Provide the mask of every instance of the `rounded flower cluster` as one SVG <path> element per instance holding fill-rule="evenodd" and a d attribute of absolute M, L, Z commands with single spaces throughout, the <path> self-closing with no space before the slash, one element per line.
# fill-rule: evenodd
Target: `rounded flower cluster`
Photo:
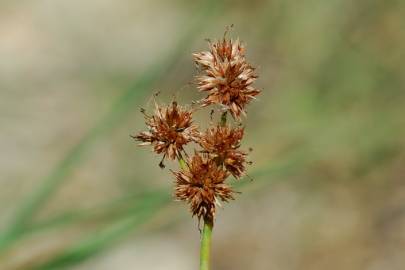
<path fill-rule="evenodd" d="M 188 169 L 177 172 L 173 172 L 176 178 L 175 187 L 175 196 L 180 200 L 189 202 L 192 214 L 200 219 L 202 218 L 212 220 L 215 214 L 215 206 L 218 200 L 224 201 L 226 202 L 232 199 L 234 199 L 232 195 L 233 191 L 225 182 L 226 178 L 228 177 L 229 173 L 217 165 L 215 161 L 207 157 L 203 157 L 197 153 L 188 161 Z"/>
<path fill-rule="evenodd" d="M 192 112 L 181 107 L 174 101 L 169 107 L 159 107 L 156 103 L 155 114 L 151 116 L 145 115 L 145 122 L 148 128 L 148 131 L 144 131 L 135 136 L 132 137 L 141 142 L 141 145 L 153 145 L 153 149 L 157 154 L 162 154 L 172 160 L 173 160 L 180 156 L 184 146 L 199 137 L 198 126 L 192 123 Z"/>
<path fill-rule="evenodd" d="M 218 164 L 224 165 L 227 171 L 229 171 L 234 177 L 239 178 L 245 173 L 246 154 L 245 152 L 238 150 L 244 133 L 244 128 L 232 128 L 228 126 L 221 126 L 219 125 L 215 127 L 210 127 L 204 134 L 199 141 L 200 146 L 203 148 L 203 152 L 210 154 L 216 160 Z"/>
<path fill-rule="evenodd" d="M 222 41 L 218 41 L 213 43 L 209 42 L 209 46 L 210 50 L 193 54 L 195 62 L 200 66 L 204 74 L 197 77 L 197 83 L 200 91 L 207 92 L 208 96 L 202 100 L 202 106 L 207 106 L 211 104 L 220 104 L 226 107 L 234 118 L 239 119 L 241 114 L 246 114 L 245 107 L 260 91 L 252 86 L 257 77 L 254 72 L 254 68 L 245 60 L 245 48 L 238 40 L 234 41 L 228 40 L 224 37 Z"/>

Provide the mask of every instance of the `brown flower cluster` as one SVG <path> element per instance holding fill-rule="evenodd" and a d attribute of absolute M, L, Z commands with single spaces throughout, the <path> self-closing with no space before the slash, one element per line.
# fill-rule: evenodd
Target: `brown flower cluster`
<path fill-rule="evenodd" d="M 172 160 L 173 160 L 180 156 L 184 146 L 188 143 L 195 140 L 199 137 L 198 127 L 192 123 L 192 112 L 181 107 L 174 101 L 171 106 L 160 108 L 156 103 L 155 113 L 151 116 L 145 115 L 145 121 L 149 131 L 144 131 L 137 135 L 132 137 L 142 142 L 140 145 L 152 145 L 155 152 L 159 154 L 162 154 Z"/>
<path fill-rule="evenodd" d="M 196 216 L 200 219 L 202 218 L 210 220 L 213 220 L 215 213 L 215 207 L 219 200 L 227 202 L 229 200 L 233 199 L 232 190 L 225 182 L 226 179 L 230 174 L 218 166 L 214 160 L 208 157 L 203 157 L 197 153 L 188 161 L 188 169 L 177 172 L 173 172 L 176 178 L 175 195 L 178 199 L 188 202 L 190 205 L 192 214 Z"/>
<path fill-rule="evenodd" d="M 226 181 L 231 174 L 237 180 L 246 174 L 247 153 L 239 149 L 244 133 L 244 127 L 233 127 L 225 122 L 228 111 L 235 119 L 240 120 L 240 114 L 246 114 L 245 107 L 260 91 L 251 86 L 257 77 L 254 73 L 254 69 L 246 62 L 244 55 L 244 46 L 238 41 L 224 39 L 210 45 L 210 51 L 194 54 L 195 61 L 201 66 L 204 74 L 198 77 L 198 87 L 201 91 L 205 91 L 209 94 L 201 103 L 203 107 L 213 104 L 225 106 L 226 110 L 219 110 L 223 113 L 218 124 L 211 124 L 205 132 L 200 132 L 194 123 L 192 117 L 193 111 L 180 106 L 175 102 L 168 106 L 162 107 L 156 104 L 155 113 L 150 116 L 144 113 L 147 130 L 132 137 L 141 142 L 140 145 L 152 145 L 155 152 L 171 160 L 178 159 L 180 166 L 180 171 L 173 171 L 175 178 L 175 197 L 179 200 L 187 202 L 190 206 L 192 215 L 213 223 L 217 205 L 222 201 L 227 202 L 233 199 L 234 192 Z M 186 152 L 185 146 L 190 143 L 194 143 L 198 148 L 194 150 L 194 155 L 189 157 Z"/>
<path fill-rule="evenodd" d="M 234 118 L 239 119 L 241 114 L 246 114 L 245 107 L 260 91 L 252 86 L 257 77 L 254 72 L 254 68 L 245 60 L 245 47 L 238 41 L 227 40 L 225 37 L 221 40 L 213 43 L 209 42 L 209 46 L 210 50 L 193 54 L 195 62 L 199 65 L 204 73 L 204 75 L 197 76 L 197 82 L 199 90 L 208 93 L 208 96 L 202 100 L 202 105 L 205 106 L 212 104 L 221 104 L 225 106 Z"/>
<path fill-rule="evenodd" d="M 245 171 L 246 153 L 242 151 L 238 150 L 244 133 L 244 128 L 232 128 L 229 126 L 223 126 L 219 125 L 215 127 L 210 127 L 203 135 L 199 141 L 200 146 L 205 150 L 202 151 L 209 154 L 215 159 L 218 164 L 222 165 L 236 178 L 241 177 Z"/>

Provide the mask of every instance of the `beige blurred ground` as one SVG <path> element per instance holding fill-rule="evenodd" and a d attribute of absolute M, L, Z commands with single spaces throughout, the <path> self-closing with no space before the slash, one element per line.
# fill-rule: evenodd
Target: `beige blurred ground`
<path fill-rule="evenodd" d="M 144 190 L 164 190 L 171 194 L 170 172 L 156 167 L 160 159 L 147 150 L 137 148 L 128 135 L 143 128 L 143 122 L 139 110 L 156 90 L 162 91 L 160 100 L 169 100 L 174 93 L 182 102 L 201 97 L 189 84 L 195 74 L 191 52 L 205 48 L 205 38 L 221 37 L 226 25 L 235 24 L 232 36 L 238 36 L 247 43 L 248 58 L 259 70 L 258 86 L 264 91 L 258 101 L 249 107 L 245 147 L 253 146 L 251 173 L 254 181 L 243 186 L 241 195 L 219 212 L 213 238 L 213 269 L 290 269 L 401 270 L 405 265 L 405 72 L 402 62 L 405 50 L 405 5 L 400 1 L 267 1 L 231 1 L 217 2 L 97 0 L 1 1 L 0 11 L 0 230 L 5 236 L 20 209 L 42 186 L 47 177 L 93 127 L 108 115 L 116 101 L 141 78 L 149 75 L 151 68 L 172 61 L 170 67 L 139 95 L 128 110 L 85 142 L 86 147 L 32 219 L 32 225 L 71 211 L 93 211 Z M 65 269 L 87 270 L 92 269 L 197 269 L 199 237 L 196 221 L 190 218 L 183 204 L 170 201 L 149 220 L 108 244 L 103 250 L 85 260 L 69 265 Z M 116 222 L 112 218 L 98 219 L 41 229 L 25 234 L 1 252 L 0 269 L 63 269 L 40 266 L 95 232 Z M 193 33 L 187 44 L 178 44 L 191 28 Z M 180 46 L 184 47 L 176 60 L 170 58 Z M 206 5 L 214 8 L 206 13 Z"/>

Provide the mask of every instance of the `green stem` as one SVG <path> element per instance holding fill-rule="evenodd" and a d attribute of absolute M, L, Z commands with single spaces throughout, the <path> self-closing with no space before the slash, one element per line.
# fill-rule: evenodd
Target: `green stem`
<path fill-rule="evenodd" d="M 204 220 L 204 225 L 202 234 L 201 238 L 200 255 L 200 270 L 209 270 L 210 268 L 210 261 L 211 239 L 213 226 L 213 222 L 209 220 Z"/>

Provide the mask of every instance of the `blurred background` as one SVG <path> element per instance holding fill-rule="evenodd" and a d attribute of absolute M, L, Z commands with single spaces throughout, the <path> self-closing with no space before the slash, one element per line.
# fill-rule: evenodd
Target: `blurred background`
<path fill-rule="evenodd" d="M 0 8 L 0 270 L 61 269 L 87 270 L 134 269 L 198 269 L 199 235 L 196 220 L 191 219 L 186 205 L 172 200 L 172 177 L 168 169 L 162 171 L 157 165 L 160 160 L 150 149 L 138 147 L 128 136 L 145 128 L 139 107 L 151 108 L 148 102 L 154 92 L 161 91 L 159 100 L 167 102 L 175 95 L 180 103 L 202 98 L 191 83 L 196 72 L 191 54 L 207 48 L 205 38 L 221 38 L 227 25 L 235 25 L 229 36 L 241 38 L 247 46 L 247 57 L 261 75 L 256 85 L 263 91 L 258 101 L 249 105 L 243 149 L 253 148 L 249 173 L 253 180 L 243 179 L 234 187 L 243 193 L 218 212 L 213 241 L 213 269 L 258 269 L 400 270 L 405 266 L 405 112 L 405 2 L 368 0 L 242 1 L 80 0 L 1 0 Z M 197 114 L 197 120 L 206 122 L 209 109 Z"/>

